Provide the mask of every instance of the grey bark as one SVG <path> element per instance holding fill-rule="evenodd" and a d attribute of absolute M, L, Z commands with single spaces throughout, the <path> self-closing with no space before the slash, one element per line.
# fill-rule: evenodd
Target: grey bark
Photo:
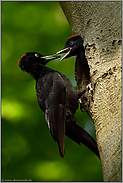
<path fill-rule="evenodd" d="M 91 117 L 94 122 L 96 133 L 97 141 L 101 158 L 101 161 L 104 181 L 117 182 L 121 182 L 122 180 L 122 120 L 122 58 L 121 60 L 122 54 L 122 39 L 121 35 L 122 27 L 122 19 L 121 15 L 122 11 L 122 1 L 67 1 L 65 2 L 60 2 L 60 5 L 67 19 L 72 30 L 72 33 L 80 35 L 84 38 L 84 44 L 86 52 L 86 55 L 90 69 L 90 73 L 93 90 L 93 101 L 91 101 L 89 109 L 89 113 Z"/>

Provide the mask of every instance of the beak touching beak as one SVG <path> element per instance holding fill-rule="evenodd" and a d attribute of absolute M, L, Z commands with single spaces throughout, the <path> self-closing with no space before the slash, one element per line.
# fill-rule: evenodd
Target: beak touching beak
<path fill-rule="evenodd" d="M 60 61 L 64 60 L 70 53 L 72 48 L 70 47 L 64 49 L 60 51 L 59 51 L 56 53 L 54 54 L 56 55 L 64 53 L 66 53 L 61 59 Z"/>
<path fill-rule="evenodd" d="M 62 56 L 52 55 L 54 56 L 44 56 L 40 58 L 46 59 L 45 60 L 46 62 L 52 60 L 56 59 Z"/>

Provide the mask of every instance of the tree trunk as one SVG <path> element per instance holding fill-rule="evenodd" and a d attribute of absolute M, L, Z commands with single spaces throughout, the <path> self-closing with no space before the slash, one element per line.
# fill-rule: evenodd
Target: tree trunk
<path fill-rule="evenodd" d="M 122 19 L 121 15 L 122 11 L 122 1 L 67 1 L 65 2 L 60 2 L 60 4 L 72 30 L 72 33 L 80 35 L 84 38 L 84 42 L 85 50 L 86 55 L 90 69 L 91 82 L 93 90 L 93 100 L 90 104 L 89 113 L 94 123 L 95 127 L 98 146 L 101 158 L 101 162 L 103 171 L 103 175 L 104 181 L 117 182 L 122 182 L 122 132 L 121 128 L 122 118 L 122 75 L 122 61 L 121 57 L 122 43 L 121 33 L 122 27 Z"/>

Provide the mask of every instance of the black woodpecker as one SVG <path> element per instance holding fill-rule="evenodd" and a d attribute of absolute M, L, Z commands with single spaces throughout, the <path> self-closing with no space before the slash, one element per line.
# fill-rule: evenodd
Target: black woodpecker
<path fill-rule="evenodd" d="M 65 151 L 64 144 L 64 137 L 65 135 L 79 144 L 82 143 L 86 146 L 92 151 L 100 158 L 98 149 L 96 141 L 92 138 L 90 134 L 85 131 L 76 121 L 74 114 L 78 108 L 79 104 L 79 99 L 81 96 L 85 91 L 84 89 L 79 91 L 74 89 L 70 81 L 66 76 L 59 72 L 51 69 L 45 66 L 49 61 L 57 58 L 60 56 L 43 56 L 42 54 L 35 52 L 27 52 L 27 53 L 23 55 L 20 59 L 18 63 L 21 69 L 31 74 L 36 81 L 36 93 L 38 102 L 41 109 L 44 112 L 47 125 L 51 134 L 53 138 L 58 144 L 60 155 L 63 159 Z"/>
<path fill-rule="evenodd" d="M 83 40 L 81 36 L 79 35 L 74 35 L 70 37 L 69 37 L 66 42 L 65 45 L 64 49 L 60 51 L 57 52 L 56 55 L 64 53 L 66 53 L 64 57 L 61 60 L 68 58 L 72 56 L 76 56 L 75 65 L 75 78 L 77 83 L 78 89 L 84 89 L 90 82 L 90 77 L 89 72 L 90 74 L 90 69 L 86 58 L 85 55 L 85 50 L 83 44 L 84 41 Z"/>

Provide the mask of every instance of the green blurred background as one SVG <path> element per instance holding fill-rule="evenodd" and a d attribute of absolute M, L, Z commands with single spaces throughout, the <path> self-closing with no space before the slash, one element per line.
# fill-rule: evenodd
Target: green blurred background
<path fill-rule="evenodd" d="M 66 154 L 64 158 L 62 159 L 59 154 L 58 147 L 51 136 L 46 124 L 43 112 L 39 108 L 36 96 L 35 87 L 35 80 L 30 75 L 25 72 L 22 72 L 18 65 L 19 58 L 25 53 L 29 51 L 35 51 L 47 55 L 53 54 L 63 48 L 68 37 L 72 35 L 71 30 L 64 14 L 60 6 L 57 2 L 19 2 L 1 1 L 2 35 L 2 63 L 1 61 L 2 69 L 1 68 L 2 76 L 2 102 L 1 106 L 2 126 L 2 181 L 9 180 L 49 181 L 103 181 L 102 174 L 101 164 L 98 158 L 88 149 L 83 145 L 80 146 L 65 136 L 65 146 Z M 75 57 L 73 57 L 61 62 L 57 59 L 47 64 L 50 68 L 58 70 L 67 76 L 76 88 L 76 83 L 74 77 L 74 71 Z M 95 139 L 95 133 L 93 123 L 87 115 L 78 110 L 75 115 L 77 122 L 91 134 Z"/>

